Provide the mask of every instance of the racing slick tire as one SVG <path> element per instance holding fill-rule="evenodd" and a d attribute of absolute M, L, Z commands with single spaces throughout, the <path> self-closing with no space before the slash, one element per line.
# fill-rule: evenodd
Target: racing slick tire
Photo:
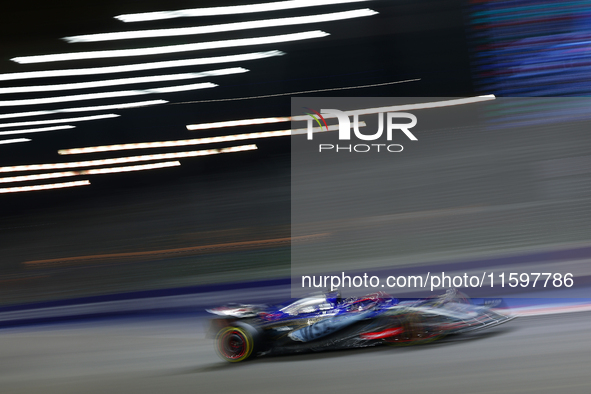
<path fill-rule="evenodd" d="M 235 322 L 230 325 L 221 329 L 216 335 L 215 346 L 216 351 L 223 360 L 234 363 L 248 360 L 255 357 L 260 346 L 261 336 L 258 330 L 254 327 L 248 324 L 241 322 Z"/>

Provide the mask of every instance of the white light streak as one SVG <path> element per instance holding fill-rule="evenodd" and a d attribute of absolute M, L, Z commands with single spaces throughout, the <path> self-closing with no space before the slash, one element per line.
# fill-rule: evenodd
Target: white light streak
<path fill-rule="evenodd" d="M 256 4 L 233 6 L 216 7 L 189 9 L 172 11 L 150 12 L 146 13 L 126 14 L 114 17 L 124 22 L 150 21 L 185 17 L 194 17 L 207 16 L 240 14 L 271 11 L 294 9 L 317 6 L 362 2 L 367 0 L 292 0 L 288 1 L 284 1 Z"/>
<path fill-rule="evenodd" d="M 0 124 L 0 128 L 13 127 L 33 126 L 38 125 L 48 124 L 65 123 L 87 121 L 105 119 L 118 117 L 121 115 L 113 114 L 106 114 L 104 115 L 100 115 L 81 117 L 71 118 L 57 119 L 38 121 L 19 122 Z"/>
<path fill-rule="evenodd" d="M 290 130 L 282 130 L 280 131 L 274 131 L 254 133 L 204 138 L 183 140 L 137 143 L 124 144 L 101 146 L 78 148 L 59 150 L 58 154 L 63 155 L 104 152 L 141 149 L 169 147 L 175 147 L 197 145 L 225 142 L 239 141 L 253 139 L 276 137 L 290 135 Z"/>
<path fill-rule="evenodd" d="M 185 85 L 181 86 L 177 86 L 157 88 L 147 89 L 150 93 L 169 93 L 186 91 L 207 88 L 215 87 L 219 85 L 212 83 L 201 83 L 199 84 Z"/>
<path fill-rule="evenodd" d="M 65 37 L 64 40 L 70 43 L 93 42 L 119 40 L 145 38 L 166 37 L 204 34 L 233 31 L 261 28 L 307 24 L 342 20 L 370 16 L 378 14 L 378 12 L 366 8 L 357 10 L 348 11 L 309 16 L 305 16 L 281 18 L 253 21 L 194 27 L 167 29 L 160 29 L 120 32 L 94 34 Z"/>
<path fill-rule="evenodd" d="M 115 151 L 141 149 L 184 146 L 208 144 L 226 142 L 241 141 L 245 140 L 266 138 L 288 136 L 294 134 L 302 134 L 307 132 L 307 128 L 303 129 L 283 130 L 231 135 L 184 140 L 153 142 L 124 144 L 101 146 L 78 148 L 59 150 L 58 153 L 64 155 Z M 327 128 L 313 128 L 313 132 L 321 132 L 338 130 L 339 125 L 331 125 Z M 365 122 L 359 122 L 359 127 L 365 127 Z"/>
<path fill-rule="evenodd" d="M 150 70 L 201 65 L 227 63 L 252 60 L 255 60 L 284 55 L 286 53 L 276 50 L 271 51 L 257 52 L 244 54 L 182 60 L 166 61 L 117 66 L 113 66 L 89 68 L 77 69 L 53 70 L 0 74 L 0 81 L 53 77 L 96 75 Z"/>
<path fill-rule="evenodd" d="M 496 99 L 494 95 L 485 95 L 469 98 L 448 100 L 435 102 L 412 104 L 384 107 L 345 111 L 349 116 L 357 114 L 358 115 L 372 114 L 382 112 L 389 112 L 424 109 L 467 104 L 492 100 Z M 263 118 L 238 120 L 210 123 L 187 125 L 187 130 L 200 130 L 227 127 L 281 122 L 292 121 L 306 121 L 311 118 L 307 115 L 299 115 L 301 116 L 287 117 Z M 335 116 L 327 115 L 322 114 L 324 118 L 334 118 Z"/>
<path fill-rule="evenodd" d="M 60 126 L 56 126 L 41 128 L 30 129 L 16 130 L 6 131 L 0 132 L 0 135 L 10 135 L 21 134 L 34 133 L 50 131 L 62 130 L 75 128 L 75 126 L 69 125 L 64 125 Z"/>
<path fill-rule="evenodd" d="M 160 75 L 143 77 L 127 78 L 89 82 L 49 85 L 14 87 L 0 88 L 0 94 L 17 93 L 43 92 L 82 89 L 115 86 L 134 84 L 159 82 L 168 81 L 175 81 L 233 74 L 248 72 L 250 70 L 240 67 L 231 68 L 193 73 L 187 73 L 167 75 Z"/>
<path fill-rule="evenodd" d="M 86 185 L 90 185 L 90 183 L 87 179 L 82 181 L 69 182 L 61 183 L 29 186 L 19 187 L 4 188 L 0 188 L 0 193 L 4 193 L 23 192 L 30 191 L 45 190 L 62 188 L 80 186 Z"/>
<path fill-rule="evenodd" d="M 95 169 L 79 171 L 79 173 L 84 174 L 105 174 L 126 172 L 137 171 L 152 169 L 157 169 L 170 167 L 177 166 L 181 166 L 180 162 L 176 161 L 166 162 L 151 164 L 110 168 Z"/>
<path fill-rule="evenodd" d="M 109 168 L 96 169 L 77 171 L 58 172 L 32 175 L 8 177 L 0 178 L 0 183 L 7 183 L 28 181 L 60 178 L 84 175 L 106 174 L 126 172 L 138 171 L 171 167 L 176 166 L 180 166 L 180 162 L 176 161 L 165 162 L 150 164 Z"/>
<path fill-rule="evenodd" d="M 468 98 L 447 100 L 434 102 L 411 104 L 372 108 L 344 111 L 348 116 L 355 115 L 360 115 L 373 114 L 383 112 L 390 112 L 415 110 L 446 107 L 451 106 L 468 104 L 493 100 L 497 97 L 491 94 L 492 95 L 486 95 Z M 309 115 L 293 116 L 292 121 L 303 121 L 309 119 Z M 336 118 L 336 115 L 323 114 L 324 119 Z"/>
<path fill-rule="evenodd" d="M 274 123 L 287 122 L 291 120 L 291 117 L 275 117 L 271 118 L 267 118 L 249 119 L 242 120 L 228 121 L 209 123 L 188 125 L 186 126 L 188 130 L 201 130 L 217 128 L 230 127 L 238 126 L 255 125 Z"/>
<path fill-rule="evenodd" d="M 248 38 L 226 40 L 186 44 L 155 47 L 131 49 L 97 51 L 68 53 L 18 57 L 11 59 L 11 60 L 21 64 L 25 64 L 88 59 L 108 58 L 140 56 L 186 52 L 201 50 L 269 44 L 296 41 L 324 37 L 330 34 L 319 30 L 305 32 L 271 36 Z"/>
<path fill-rule="evenodd" d="M 149 101 L 145 101 L 129 103 L 109 105 L 98 106 L 82 107 L 61 109 L 55 110 L 33 111 L 0 115 L 0 119 L 24 117 L 45 115 L 61 113 L 68 113 L 85 112 L 118 109 L 124 109 L 169 103 L 165 100 L 151 100 Z"/>
<path fill-rule="evenodd" d="M 314 93 L 332 91 L 340 91 L 345 90 L 366 88 L 398 84 L 417 81 L 422 80 L 419 78 L 417 79 L 413 79 L 373 84 L 352 86 L 333 88 L 317 89 L 311 90 L 270 94 L 253 96 L 239 97 L 219 99 L 198 100 L 179 103 L 176 104 L 197 103 L 226 102 L 233 101 L 237 101 L 284 96 L 290 96 L 310 93 Z"/>
<path fill-rule="evenodd" d="M 89 100 L 120 97 L 125 97 L 143 95 L 157 93 L 168 93 L 200 89 L 211 88 L 218 86 L 217 84 L 206 82 L 208 83 L 202 83 L 186 85 L 175 86 L 163 88 L 155 88 L 139 90 L 116 91 L 112 92 L 95 93 L 54 97 L 35 99 L 26 99 L 16 100 L 0 101 L 0 106 L 9 106 L 32 105 L 58 103 L 65 102 Z"/>
<path fill-rule="evenodd" d="M 18 139 L 14 139 L 0 140 L 0 144 L 9 144 L 14 143 L 27 142 L 31 141 L 31 139 L 25 138 L 16 138 Z"/>
<path fill-rule="evenodd" d="M 413 104 L 365 109 L 348 111 L 343 111 L 349 115 L 359 115 L 372 114 L 382 112 L 388 112 L 425 109 L 467 104 L 492 100 L 496 99 L 494 95 L 484 95 L 470 98 L 457 99 L 434 102 Z M 227 127 L 254 125 L 270 123 L 277 123 L 291 121 L 306 121 L 310 119 L 308 115 L 299 115 L 301 116 L 287 117 L 257 118 L 217 122 L 212 123 L 194 124 L 186 126 L 188 130 L 202 130 Z M 334 118 L 334 116 L 327 115 L 323 115 L 324 118 Z"/>
<path fill-rule="evenodd" d="M 51 179 L 76 176 L 81 172 L 75 171 L 70 171 L 68 172 L 61 172 L 41 174 L 21 176 L 7 177 L 0 178 L 0 183 L 7 183 L 28 181 L 39 180 Z"/>
<path fill-rule="evenodd" d="M 202 150 L 159 154 L 136 156 L 125 157 L 74 162 L 43 164 L 24 165 L 0 167 L 0 173 L 13 172 L 59 169 L 100 166 L 106 165 L 119 164 L 146 161 L 165 160 L 177 158 L 195 157 L 219 154 L 224 153 L 229 153 L 256 150 L 256 145 L 252 144 L 219 149 Z"/>

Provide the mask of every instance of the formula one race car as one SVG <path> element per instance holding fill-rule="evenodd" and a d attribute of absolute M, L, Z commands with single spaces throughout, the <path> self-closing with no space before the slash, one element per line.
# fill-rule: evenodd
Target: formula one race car
<path fill-rule="evenodd" d="M 490 308 L 503 301 L 497 300 L 486 306 L 475 305 L 470 299 L 455 289 L 450 289 L 442 296 L 410 301 L 400 301 L 383 292 L 376 293 L 361 297 L 342 299 L 338 291 L 314 294 L 283 307 L 276 307 L 265 305 L 230 305 L 208 310 L 219 317 L 212 321 L 210 333 L 215 335 L 216 349 L 221 358 L 230 362 L 240 362 L 259 355 L 293 353 L 334 349 L 368 347 L 382 344 L 397 345 L 407 345 L 427 343 L 451 334 L 459 334 L 496 326 L 514 318 Z"/>

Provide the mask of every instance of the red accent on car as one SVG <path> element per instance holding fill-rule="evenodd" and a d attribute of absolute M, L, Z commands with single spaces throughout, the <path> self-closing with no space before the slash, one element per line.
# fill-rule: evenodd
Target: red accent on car
<path fill-rule="evenodd" d="M 383 331 L 377 332 L 372 332 L 363 334 L 362 333 L 360 337 L 367 340 L 378 339 L 386 338 L 400 334 L 404 332 L 403 328 L 402 327 L 398 327 L 396 328 L 390 328 Z"/>
<path fill-rule="evenodd" d="M 261 318 L 268 321 L 277 320 L 280 318 L 281 318 L 282 314 L 280 313 L 273 314 L 273 313 L 260 312 L 258 315 Z"/>

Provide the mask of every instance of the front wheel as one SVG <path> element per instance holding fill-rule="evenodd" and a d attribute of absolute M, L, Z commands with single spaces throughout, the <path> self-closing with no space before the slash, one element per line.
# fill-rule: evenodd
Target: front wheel
<path fill-rule="evenodd" d="M 249 325 L 241 323 L 235 323 L 232 325 L 224 328 L 219 331 L 216 337 L 216 350 L 219 356 L 226 361 L 231 362 L 237 362 L 244 361 L 255 356 L 258 336 L 258 331 L 253 327 Z"/>

